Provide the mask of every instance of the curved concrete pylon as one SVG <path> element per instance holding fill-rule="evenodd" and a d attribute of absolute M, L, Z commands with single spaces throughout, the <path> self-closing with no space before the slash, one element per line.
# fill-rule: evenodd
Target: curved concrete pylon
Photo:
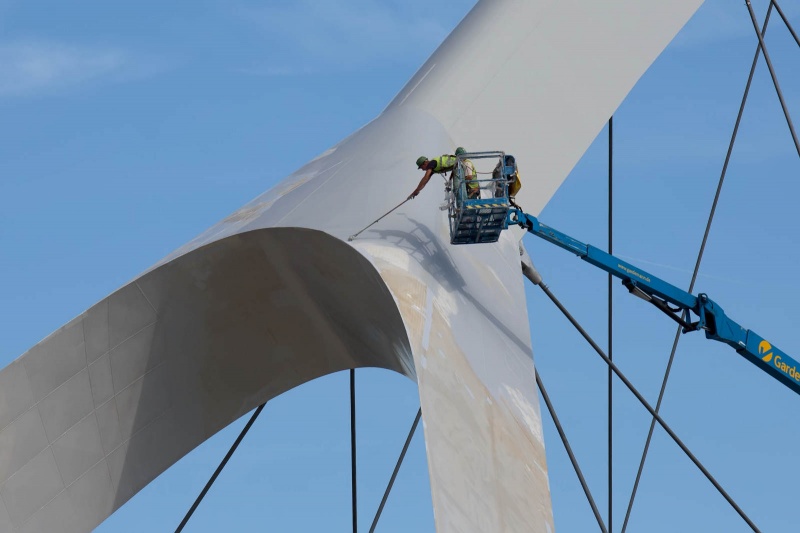
<path fill-rule="evenodd" d="M 456 143 L 475 149 L 513 148 L 524 170 L 530 148 L 542 141 L 534 168 L 554 171 L 527 174 L 524 192 L 537 214 L 633 84 L 699 4 L 698 0 L 664 2 L 621 0 L 599 12 L 593 1 L 482 1 L 378 118 L 45 339 L 0 373 L 0 531 L 89 531 L 191 449 L 255 406 L 311 379 L 346 368 L 377 366 L 401 372 L 419 383 L 437 531 L 553 531 L 553 522 L 517 241 L 509 231 L 494 245 L 450 246 L 446 213 L 439 210 L 440 192 L 435 181 L 419 196 L 350 243 L 345 238 L 402 200 L 417 183 L 413 162 L 419 154 L 451 153 Z M 483 80 L 464 89 L 451 79 Z M 532 99 L 510 105 L 509 100 L 526 94 Z M 464 65 L 468 76 L 455 73 L 453 65 Z M 543 112 L 548 103 L 561 112 Z"/>

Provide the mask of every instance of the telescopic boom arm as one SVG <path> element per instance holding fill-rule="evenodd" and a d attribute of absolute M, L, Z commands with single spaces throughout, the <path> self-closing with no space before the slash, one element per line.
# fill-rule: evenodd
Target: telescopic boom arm
<path fill-rule="evenodd" d="M 795 360 L 757 334 L 727 317 L 722 308 L 703 293 L 695 296 L 591 245 L 585 244 L 563 233 L 540 222 L 537 218 L 518 209 L 510 209 L 508 213 L 508 225 L 517 224 L 532 234 L 571 252 L 587 262 L 619 278 L 630 293 L 649 302 L 683 327 L 683 333 L 700 330 L 704 331 L 707 338 L 728 344 L 748 360 L 800 395 L 800 364 Z"/>

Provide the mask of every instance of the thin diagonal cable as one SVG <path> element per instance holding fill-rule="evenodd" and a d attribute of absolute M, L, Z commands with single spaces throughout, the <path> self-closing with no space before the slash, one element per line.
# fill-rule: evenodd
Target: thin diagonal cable
<path fill-rule="evenodd" d="M 200 493 L 191 507 L 175 531 L 175 533 L 180 533 L 183 529 L 225 466 L 265 406 L 265 403 L 257 407 L 253 414 L 215 471 Z"/>
<path fill-rule="evenodd" d="M 351 444 L 351 473 L 352 507 L 352 513 L 353 533 L 357 533 L 357 486 L 356 453 L 356 424 L 355 401 L 355 370 L 350 368 L 350 400 Z"/>
<path fill-rule="evenodd" d="M 795 32 L 787 18 L 784 14 L 782 10 L 775 0 L 773 0 L 771 3 L 775 8 L 782 19 L 787 28 L 790 32 L 799 47 L 800 45 L 800 38 L 796 32 Z"/>
<path fill-rule="evenodd" d="M 784 114 L 799 157 L 800 155 L 800 143 L 797 136 L 787 107 L 768 52 L 760 29 L 753 10 L 750 0 L 745 1 L 751 20 L 759 41 L 760 47 L 765 59 Z M 774 2 L 770 2 L 770 7 L 774 6 Z"/>
<path fill-rule="evenodd" d="M 414 434 L 421 417 L 421 407 L 417 413 L 406 440 L 398 460 L 396 464 L 384 494 L 369 531 L 369 533 L 374 533 L 376 527 L 396 478 Z"/>
<path fill-rule="evenodd" d="M 535 378 L 540 391 L 567 453 L 589 503 L 600 528 L 603 533 L 608 533 L 608 532 L 597 507 L 570 445 L 567 437 L 563 429 L 537 370 L 535 370 Z"/>
<path fill-rule="evenodd" d="M 599 346 L 548 288 L 543 282 L 539 286 L 595 351 L 612 370 L 615 374 L 631 392 L 687 456 L 712 484 L 723 497 L 755 533 L 761 533 L 758 528 L 697 458 L 670 427 L 619 369 L 607 356 Z"/>
<path fill-rule="evenodd" d="M 706 226 L 689 287 L 688 292 L 693 292 L 713 221 L 735 142 L 759 58 L 760 42 L 757 46 L 731 138 Z M 628 524 L 651 443 L 656 421 L 652 419 L 626 512 L 621 532 L 625 533 Z M 659 414 L 680 338 L 682 327 L 678 325 L 656 405 L 655 411 Z M 772 9 L 772 4 L 769 5 L 762 32 L 766 33 Z M 684 312 L 683 319 L 687 318 Z"/>
<path fill-rule="evenodd" d="M 607 377 L 608 399 L 608 528 L 613 532 L 613 401 L 613 375 L 609 367 Z M 608 248 L 609 255 L 613 254 L 613 115 L 608 122 Z M 609 359 L 613 360 L 613 330 L 612 275 L 608 273 L 608 353 Z"/>

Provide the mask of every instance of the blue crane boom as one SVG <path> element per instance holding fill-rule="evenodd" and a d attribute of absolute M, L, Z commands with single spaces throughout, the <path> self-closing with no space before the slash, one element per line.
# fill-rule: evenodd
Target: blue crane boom
<path fill-rule="evenodd" d="M 681 325 L 683 333 L 703 330 L 707 338 L 728 344 L 749 361 L 800 395 L 800 363 L 751 330 L 747 329 L 728 317 L 720 306 L 703 293 L 695 296 L 641 269 L 591 245 L 586 244 L 542 223 L 535 217 L 515 208 L 510 208 L 507 217 L 507 224 L 516 224 L 534 235 L 573 253 L 583 260 L 622 280 L 623 285 L 633 294 L 651 303 Z"/>
<path fill-rule="evenodd" d="M 649 302 L 682 326 L 683 333 L 703 330 L 707 338 L 727 344 L 748 360 L 800 395 L 800 363 L 754 332 L 743 327 L 728 317 L 720 306 L 703 293 L 695 296 L 631 264 L 590 245 L 586 244 L 540 222 L 537 218 L 522 211 L 515 203 L 513 193 L 521 186 L 515 157 L 502 151 L 459 153 L 452 175 L 446 185 L 448 215 L 452 245 L 459 245 L 496 242 L 509 224 L 519 225 L 532 234 L 575 254 L 580 258 L 620 279 L 629 292 Z M 475 171 L 474 163 L 470 163 L 472 172 L 468 172 L 467 162 L 485 159 L 498 160 L 491 173 Z M 482 179 L 475 174 L 491 174 L 491 178 Z"/>

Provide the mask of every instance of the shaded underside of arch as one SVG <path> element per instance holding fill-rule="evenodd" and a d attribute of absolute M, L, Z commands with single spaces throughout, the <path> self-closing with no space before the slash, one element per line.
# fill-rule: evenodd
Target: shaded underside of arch
<path fill-rule="evenodd" d="M 287 390 L 321 376 L 344 369 L 371 366 L 397 371 L 413 378 L 413 365 L 403 323 L 388 289 L 370 263 L 346 244 L 321 232 L 302 228 L 276 228 L 247 232 L 207 245 L 155 270 L 125 286 L 46 339 L 0 373 L 0 390 L 4 399 L 0 429 L 0 486 L 9 525 L 19 531 L 89 531 L 178 459 L 244 413 Z"/>

